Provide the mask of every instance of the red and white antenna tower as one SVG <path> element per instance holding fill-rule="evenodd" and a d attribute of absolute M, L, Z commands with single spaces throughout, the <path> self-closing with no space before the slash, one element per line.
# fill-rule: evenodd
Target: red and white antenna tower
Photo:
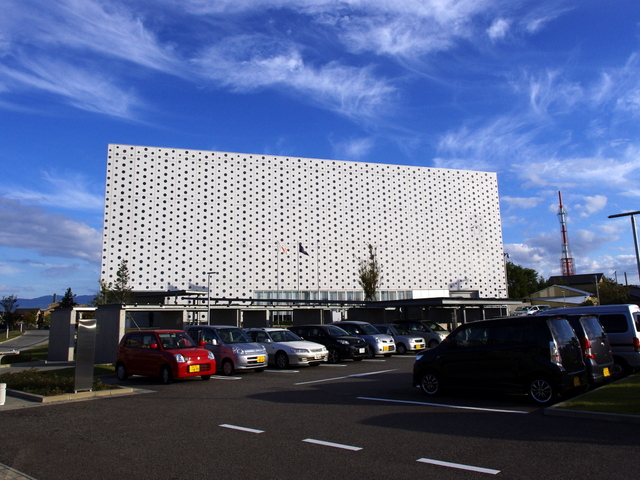
<path fill-rule="evenodd" d="M 562 274 L 564 276 L 574 275 L 574 261 L 570 254 L 569 244 L 568 239 L 565 216 L 566 216 L 566 211 L 562 201 L 562 196 L 560 191 L 558 192 L 559 200 L 559 207 L 558 214 L 561 227 L 562 239 L 562 257 L 560 260 L 561 264 Z"/>

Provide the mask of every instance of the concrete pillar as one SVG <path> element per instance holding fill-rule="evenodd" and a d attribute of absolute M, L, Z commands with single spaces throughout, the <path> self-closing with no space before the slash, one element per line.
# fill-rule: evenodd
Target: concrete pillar
<path fill-rule="evenodd" d="M 72 307 L 67 309 L 53 310 L 50 315 L 50 329 L 49 336 L 48 361 L 73 361 L 74 357 L 75 339 L 76 314 Z"/>
<path fill-rule="evenodd" d="M 95 313 L 96 323 L 97 327 L 96 331 L 95 348 L 95 364 L 110 363 L 114 363 L 116 358 L 117 347 L 121 339 L 125 332 L 126 316 L 126 311 L 119 305 L 105 305 L 99 306 Z"/>

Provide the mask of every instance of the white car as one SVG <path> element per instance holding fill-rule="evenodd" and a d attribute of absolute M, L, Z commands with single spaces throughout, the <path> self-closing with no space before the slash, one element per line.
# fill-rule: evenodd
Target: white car
<path fill-rule="evenodd" d="M 304 340 L 299 337 L 288 329 L 272 327 L 274 328 L 253 328 L 245 330 L 247 334 L 253 341 L 264 346 L 268 354 L 268 362 L 281 369 L 286 368 L 291 365 L 296 366 L 316 366 L 323 362 L 327 362 L 329 352 L 325 346 L 317 343 Z"/>
<path fill-rule="evenodd" d="M 533 315 L 550 309 L 550 305 L 532 305 L 530 306 L 525 306 L 517 307 L 513 314 L 514 316 L 529 315 Z"/>

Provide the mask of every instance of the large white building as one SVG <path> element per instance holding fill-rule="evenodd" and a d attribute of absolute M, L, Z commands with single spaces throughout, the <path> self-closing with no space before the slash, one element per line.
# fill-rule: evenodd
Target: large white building
<path fill-rule="evenodd" d="M 362 299 L 362 293 L 358 281 L 358 260 L 368 257 L 367 245 L 373 245 L 382 269 L 381 298 L 392 300 L 427 294 L 424 290 L 452 290 L 476 292 L 482 298 L 506 298 L 504 260 L 496 173 L 291 157 L 121 145 L 108 145 L 102 279 L 112 283 L 122 259 L 127 259 L 133 291 L 205 290 L 210 286 L 212 298 L 235 298 Z M 308 255 L 299 252 L 300 243 Z"/>

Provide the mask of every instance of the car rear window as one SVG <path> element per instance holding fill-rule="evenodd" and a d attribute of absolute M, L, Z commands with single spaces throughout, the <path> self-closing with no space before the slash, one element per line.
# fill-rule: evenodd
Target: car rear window
<path fill-rule="evenodd" d="M 570 342 L 574 339 L 576 339 L 575 333 L 567 320 L 562 318 L 556 319 L 548 319 L 547 323 L 557 344 L 565 344 Z"/>
<path fill-rule="evenodd" d="M 607 333 L 625 333 L 628 329 L 627 320 L 624 314 L 601 314 L 598 318 Z"/>
<path fill-rule="evenodd" d="M 591 316 L 581 317 L 579 321 L 583 327 L 588 339 L 592 341 L 597 339 L 602 336 L 603 329 L 601 325 L 595 317 Z"/>

